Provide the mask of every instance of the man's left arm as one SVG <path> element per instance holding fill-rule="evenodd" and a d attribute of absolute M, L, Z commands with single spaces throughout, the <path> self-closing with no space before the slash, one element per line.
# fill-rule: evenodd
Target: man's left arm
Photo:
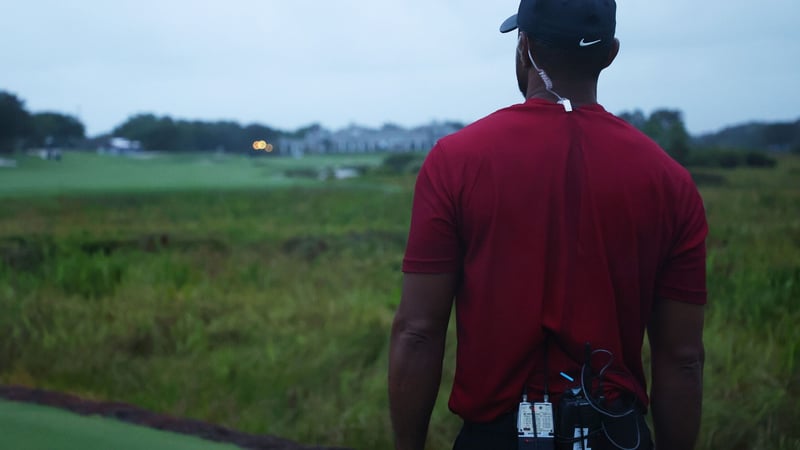
<path fill-rule="evenodd" d="M 405 273 L 401 301 L 395 316 L 391 336 L 389 370 L 389 394 L 391 419 L 395 435 L 395 449 L 400 450 L 424 450 L 430 418 L 440 386 L 447 328 L 457 284 L 457 274 L 423 274 Z"/>

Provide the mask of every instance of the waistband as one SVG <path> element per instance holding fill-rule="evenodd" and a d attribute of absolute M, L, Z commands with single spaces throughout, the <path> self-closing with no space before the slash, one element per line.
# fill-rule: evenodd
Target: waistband
<path fill-rule="evenodd" d="M 464 421 L 463 426 L 465 430 L 497 434 L 501 434 L 508 433 L 510 429 L 515 435 L 517 431 L 517 408 L 513 410 L 502 414 L 497 418 L 490 422 L 474 422 Z"/>
<path fill-rule="evenodd" d="M 652 436 L 643 413 L 643 409 L 637 404 L 636 411 L 629 416 L 619 419 L 612 419 L 608 418 L 603 421 L 607 436 L 613 436 L 620 444 L 624 443 L 624 447 L 641 450 L 647 450 L 652 449 Z M 507 438 L 511 436 L 516 437 L 517 433 L 517 408 L 501 415 L 491 422 L 474 422 L 464 421 L 462 433 L 471 437 L 484 436 L 491 440 L 494 436 Z M 559 443 L 556 448 L 573 448 L 572 444 Z M 598 434 L 595 439 L 599 438 L 605 442 L 608 442 Z M 595 430 L 600 434 L 600 430 Z"/>

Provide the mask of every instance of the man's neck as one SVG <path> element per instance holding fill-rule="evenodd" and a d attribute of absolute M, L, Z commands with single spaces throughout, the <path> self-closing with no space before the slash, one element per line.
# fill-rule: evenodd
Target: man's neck
<path fill-rule="evenodd" d="M 597 103 L 597 86 L 596 82 L 579 81 L 554 81 L 552 91 L 556 93 L 562 98 L 569 99 L 574 108 L 584 105 Z M 526 99 L 537 98 L 555 102 L 560 99 L 548 91 L 542 82 L 538 79 L 539 83 L 529 83 L 530 87 L 527 92 Z"/>

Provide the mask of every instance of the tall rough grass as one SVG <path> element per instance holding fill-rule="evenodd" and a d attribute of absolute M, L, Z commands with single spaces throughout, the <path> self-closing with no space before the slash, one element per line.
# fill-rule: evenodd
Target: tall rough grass
<path fill-rule="evenodd" d="M 0 220 L 0 381 L 68 391 L 92 398 L 125 401 L 159 411 L 203 419 L 251 432 L 275 434 L 310 444 L 342 445 L 362 449 L 391 449 L 386 390 L 387 347 L 390 324 L 399 297 L 400 265 L 407 231 L 413 178 L 409 176 L 391 181 L 399 190 L 365 189 L 363 185 L 332 185 L 325 189 L 277 189 L 177 192 L 4 199 Z M 710 296 L 706 333 L 707 354 L 704 417 L 700 449 L 800 449 L 800 410 L 795 399 L 800 392 L 800 307 L 800 180 L 797 160 L 782 160 L 775 170 L 705 171 L 712 184 L 701 187 L 711 226 L 708 267 Z M 456 338 L 451 327 L 443 386 L 431 427 L 430 449 L 448 449 L 460 423 L 446 409 Z"/>

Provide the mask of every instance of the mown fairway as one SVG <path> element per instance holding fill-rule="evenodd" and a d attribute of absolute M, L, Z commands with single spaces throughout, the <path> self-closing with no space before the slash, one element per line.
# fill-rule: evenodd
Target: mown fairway
<path fill-rule="evenodd" d="M 266 157 L 258 156 L 254 158 L 222 154 L 173 154 L 147 155 L 134 158 L 97 155 L 90 153 L 68 153 L 62 162 L 44 161 L 34 157 L 23 157 L 19 159 L 19 167 L 14 169 L 0 167 L 0 198 L 35 195 L 129 193 L 160 192 L 171 190 L 223 190 L 299 186 L 314 184 L 310 178 L 292 178 L 286 176 L 287 171 L 348 166 L 368 166 L 380 163 L 380 155 L 363 155 L 332 157 L 315 156 L 302 159 Z"/>
<path fill-rule="evenodd" d="M 63 164 L 26 160 L 17 169 L 0 169 L 0 381 L 67 391 L 92 398 L 120 400 L 170 414 L 199 418 L 246 431 L 273 434 L 307 443 L 348 446 L 367 450 L 392 448 L 386 391 L 388 337 L 393 312 L 399 297 L 400 267 L 409 218 L 414 176 L 370 176 L 348 181 L 295 180 L 282 175 L 285 170 L 310 165 L 374 164 L 380 160 L 309 159 L 300 161 L 270 159 L 213 161 L 209 158 L 187 156 L 144 161 L 68 155 Z M 711 296 L 707 324 L 706 401 L 701 449 L 800 449 L 800 407 L 795 399 L 800 392 L 800 160 L 783 158 L 776 169 L 705 170 L 698 174 L 711 226 L 708 267 Z M 431 449 L 450 448 L 459 423 L 446 409 L 455 340 L 451 332 L 443 387 L 431 429 Z"/>
<path fill-rule="evenodd" d="M 151 450 L 161 448 L 167 448 L 171 450 L 239 450 L 236 446 L 219 444 L 196 437 L 154 430 L 128 424 L 115 420 L 96 417 L 80 416 L 63 410 L 41 406 L 0 401 L 0 434 L 3 448 L 17 450 L 40 450 L 44 449 L 73 450 L 100 449 L 129 450 Z"/>

